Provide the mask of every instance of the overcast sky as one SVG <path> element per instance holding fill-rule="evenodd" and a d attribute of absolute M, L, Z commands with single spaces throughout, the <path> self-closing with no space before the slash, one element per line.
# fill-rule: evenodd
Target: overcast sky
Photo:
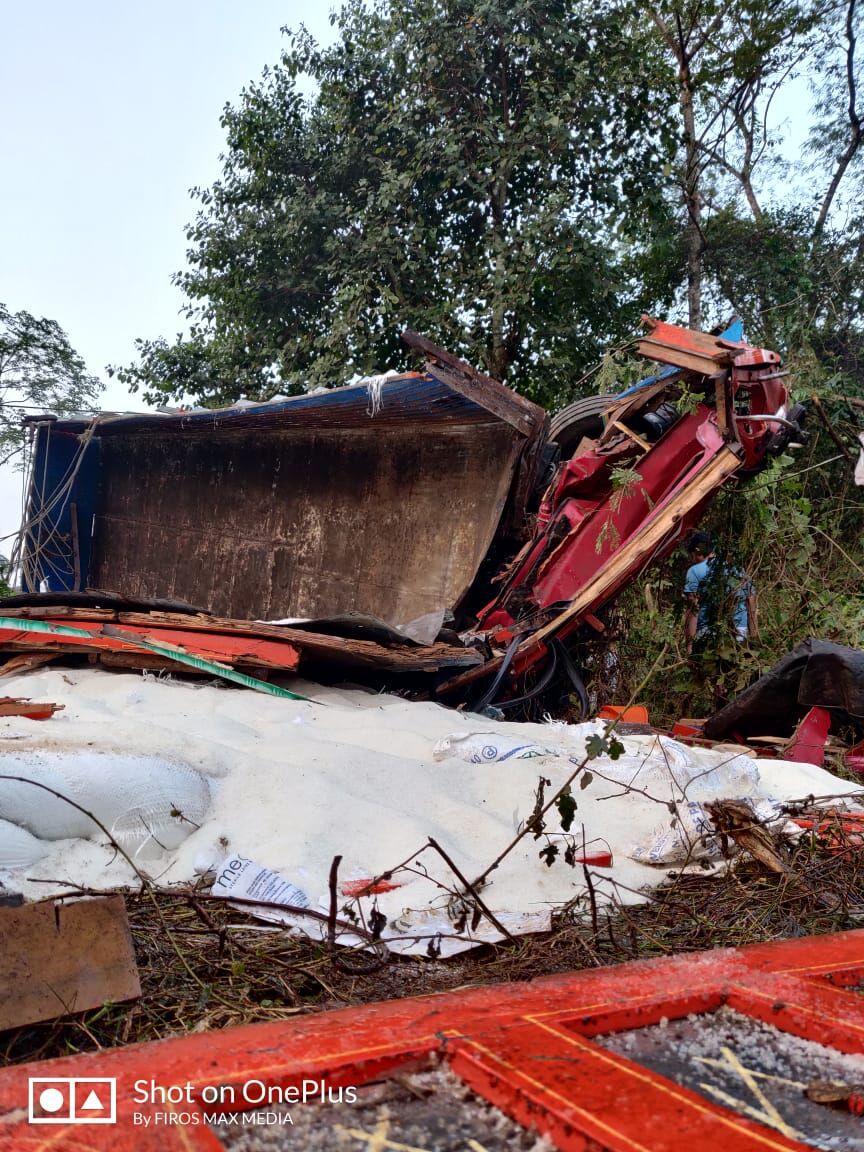
<path fill-rule="evenodd" d="M 277 60 L 284 41 L 279 28 L 304 23 L 321 40 L 332 39 L 328 0 L 149 0 L 145 5 L 116 0 L 2 0 L 3 57 L 0 67 L 0 153 L 4 175 L 0 183 L 0 300 L 14 311 L 22 309 L 58 321 L 91 371 L 105 380 L 104 408 L 144 406 L 104 374 L 106 365 L 133 361 L 135 337 L 173 336 L 181 329 L 181 295 L 170 283 L 171 274 L 185 266 L 185 226 L 195 213 L 187 190 L 218 178 L 224 137 L 218 120 L 225 103 L 235 101 L 242 88 Z M 0 475 L 0 535 L 17 529 L 20 507 L 20 476 Z"/>

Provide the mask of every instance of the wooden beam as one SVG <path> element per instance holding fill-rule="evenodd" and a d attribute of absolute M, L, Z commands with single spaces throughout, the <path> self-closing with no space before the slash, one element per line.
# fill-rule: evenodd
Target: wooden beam
<path fill-rule="evenodd" d="M 430 362 L 425 366 L 428 374 L 514 428 L 527 438 L 533 437 L 543 426 L 546 420 L 546 413 L 532 404 L 530 409 L 536 409 L 536 414 L 524 407 L 531 402 L 514 403 L 515 394 L 497 381 L 478 380 L 434 362 Z"/>
<path fill-rule="evenodd" d="M 712 357 L 700 353 L 696 353 L 648 339 L 642 339 L 638 345 L 638 351 L 641 356 L 665 364 L 696 372 L 701 375 L 713 375 L 722 362 Z"/>
<path fill-rule="evenodd" d="M 440 643 L 424 646 L 408 644 L 383 645 L 375 641 L 327 635 L 279 625 L 259 624 L 253 621 L 230 620 L 198 614 L 186 614 L 166 612 L 124 612 L 109 608 L 64 608 L 55 604 L 44 608 L 35 605 L 8 609 L 5 614 L 12 617 L 70 623 L 89 621 L 115 623 L 147 629 L 155 640 L 158 627 L 181 631 L 278 640 L 299 650 L 303 656 L 333 664 L 376 669 L 382 671 L 421 672 L 450 667 L 470 667 L 483 662 L 476 650 Z M 58 642 L 40 645 L 37 633 L 4 639 L 0 650 L 59 651 L 63 646 Z M 240 659 L 251 666 L 254 657 L 242 652 Z"/>

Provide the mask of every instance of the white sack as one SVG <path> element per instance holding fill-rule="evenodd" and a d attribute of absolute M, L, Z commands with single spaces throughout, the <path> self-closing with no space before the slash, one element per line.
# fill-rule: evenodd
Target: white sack
<path fill-rule="evenodd" d="M 154 758 L 81 749 L 76 751 L 33 750 L 0 754 L 0 775 L 20 776 L 20 780 L 0 779 L 0 820 L 11 822 L 44 841 L 103 836 L 97 824 L 85 812 L 91 813 L 126 850 L 137 851 L 149 842 L 168 849 L 176 849 L 205 818 L 210 807 L 210 789 L 204 775 L 186 765 Z"/>

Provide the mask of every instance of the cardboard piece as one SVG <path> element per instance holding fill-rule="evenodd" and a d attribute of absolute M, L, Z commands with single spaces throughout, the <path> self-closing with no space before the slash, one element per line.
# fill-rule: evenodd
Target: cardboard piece
<path fill-rule="evenodd" d="M 107 1003 L 138 998 L 141 989 L 123 897 L 113 895 L 105 897 L 50 900 L 18 907 L 0 907 L 0 1030 L 89 1010 Z"/>

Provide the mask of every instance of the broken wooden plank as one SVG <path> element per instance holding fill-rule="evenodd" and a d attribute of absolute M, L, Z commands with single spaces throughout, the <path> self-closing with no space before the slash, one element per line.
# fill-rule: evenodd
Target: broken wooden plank
<path fill-rule="evenodd" d="M 140 649 L 168 657 L 183 666 L 190 666 L 264 693 L 293 700 L 309 700 L 286 689 L 264 682 L 221 663 L 182 649 L 150 642 L 137 636 L 124 633 L 111 624 L 96 625 L 93 632 L 81 627 L 70 627 L 49 621 L 26 620 L 0 616 L 0 642 L 10 643 L 15 640 L 17 632 L 25 633 L 25 637 L 17 639 L 19 644 L 27 644 L 27 633 L 36 633 L 37 637 L 33 646 L 37 648 L 54 643 L 74 646 L 79 644 L 83 649 L 132 650 Z"/>
<path fill-rule="evenodd" d="M 0 669 L 0 678 L 23 673 L 51 663 L 57 657 L 54 652 L 28 652 L 11 657 Z"/>
<path fill-rule="evenodd" d="M 97 1008 L 106 1003 L 138 998 L 141 989 L 123 897 L 112 895 L 107 897 L 49 901 L 17 907 L 0 907 L 0 1030 Z"/>
<path fill-rule="evenodd" d="M 398 672 L 428 672 L 451 667 L 472 667 L 482 660 L 476 650 L 440 643 L 423 646 L 411 643 L 383 645 L 374 641 L 324 634 L 286 626 L 197 614 L 193 615 L 159 611 L 148 612 L 128 612 L 105 608 L 63 608 L 53 603 L 50 607 L 25 606 L 12 609 L 5 613 L 9 618 L 63 622 L 76 621 L 112 622 L 149 628 L 161 625 L 184 631 L 278 639 L 296 647 L 302 654 L 324 664 Z M 3 640 L 2 647 L 16 647 L 16 642 Z"/>
<path fill-rule="evenodd" d="M 548 417 L 544 409 L 514 391 L 501 382 L 477 370 L 469 364 L 415 332 L 407 330 L 401 334 L 403 341 L 429 358 L 426 369 L 429 374 L 529 437 L 533 436 L 545 427 Z"/>
<path fill-rule="evenodd" d="M 0 697 L 0 717 L 19 716 L 36 720 L 47 719 L 57 711 L 64 709 L 65 705 L 53 703 L 38 703 L 26 698 Z"/>
<path fill-rule="evenodd" d="M 701 375 L 713 375 L 719 365 L 724 364 L 723 360 L 650 339 L 641 339 L 637 347 L 639 355 L 658 362 L 695 372 Z M 731 362 L 731 356 L 726 355 L 726 362 Z"/>
<path fill-rule="evenodd" d="M 508 391 L 500 383 L 493 381 L 486 383 L 434 362 L 426 364 L 428 374 L 501 420 L 509 424 L 528 439 L 534 436 L 543 425 L 543 421 L 530 412 L 526 412 L 522 406 L 513 405 L 508 396 L 501 394 L 499 390 Z"/>

